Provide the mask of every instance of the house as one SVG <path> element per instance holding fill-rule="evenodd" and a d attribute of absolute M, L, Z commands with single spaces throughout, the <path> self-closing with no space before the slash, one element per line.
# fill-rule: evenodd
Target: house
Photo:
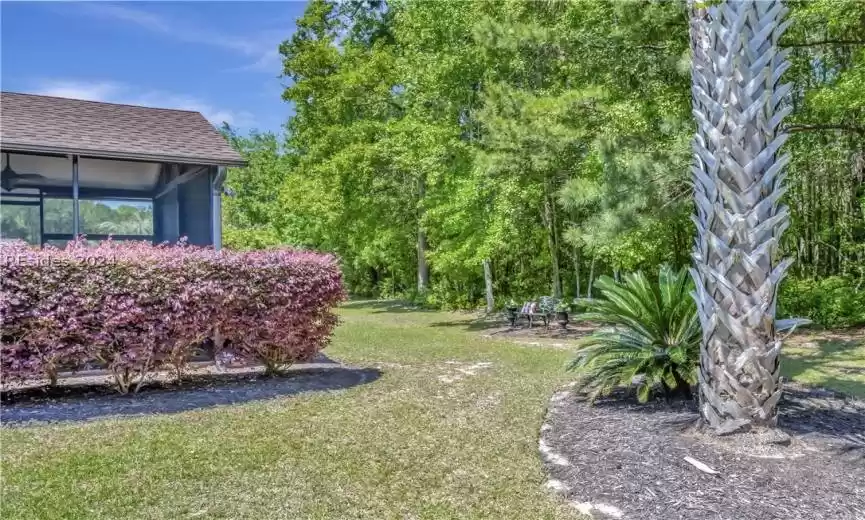
<path fill-rule="evenodd" d="M 221 194 L 227 166 L 245 166 L 244 160 L 199 112 L 137 106 L 8 92 L 0 94 L 0 152 L 2 163 L 0 198 L 1 231 L 3 238 L 22 238 L 36 244 L 63 243 L 83 233 L 89 240 L 104 240 L 110 235 L 115 240 L 149 240 L 158 243 L 186 238 L 191 244 L 221 247 Z M 116 215 L 122 215 L 125 220 L 118 223 Z"/>

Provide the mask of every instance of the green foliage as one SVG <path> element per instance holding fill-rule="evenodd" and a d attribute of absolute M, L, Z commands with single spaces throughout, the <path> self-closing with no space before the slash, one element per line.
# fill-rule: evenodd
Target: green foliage
<path fill-rule="evenodd" d="M 603 298 L 586 302 L 589 311 L 579 317 L 606 325 L 581 342 L 576 357 L 567 368 L 578 373 L 577 389 L 586 393 L 593 399 L 600 395 L 605 395 L 617 387 L 628 386 L 638 377 L 637 396 L 642 403 L 648 400 L 652 387 L 660 384 L 667 394 L 673 391 L 690 397 L 690 385 L 695 384 L 701 332 L 694 301 L 691 296 L 692 282 L 686 269 L 675 271 L 664 265 L 660 270 L 657 282 L 651 280 L 641 272 L 625 275 L 620 283 L 608 277 L 602 277 L 596 282 Z"/>
<path fill-rule="evenodd" d="M 807 317 L 815 323 L 827 327 L 847 327 L 865 324 L 865 290 L 853 280 L 836 276 L 832 276 L 816 280 L 812 279 L 788 279 L 783 282 L 779 299 L 779 316 Z"/>
<path fill-rule="evenodd" d="M 79 205 L 79 213 L 81 229 L 84 234 L 131 235 L 153 235 L 153 217 L 152 204 L 147 201 L 80 200 Z M 0 214 L 0 237 L 5 238 L 17 238 L 32 244 L 39 244 L 39 206 L 26 206 L 4 205 Z M 73 202 L 71 198 L 45 198 L 43 210 L 44 233 L 73 234 Z M 38 199 L 31 200 L 38 203 Z"/>
<path fill-rule="evenodd" d="M 347 287 L 356 295 L 414 297 L 443 308 L 466 308 L 483 302 L 483 260 L 491 262 L 495 300 L 527 299 L 540 294 L 573 297 L 590 296 L 591 281 L 599 275 L 689 264 L 693 238 L 691 190 L 689 183 L 690 141 L 695 126 L 691 115 L 687 2 L 630 2 L 603 0 L 576 2 L 485 1 L 439 2 L 400 0 L 371 2 L 314 0 L 280 49 L 287 86 L 282 97 L 295 108 L 284 137 L 266 134 L 228 135 L 251 166 L 230 171 L 227 185 L 237 194 L 225 202 L 225 243 L 234 247 L 255 248 L 286 244 L 335 252 L 340 257 Z M 792 226 L 781 241 L 782 254 L 796 257 L 794 273 L 798 278 L 865 278 L 865 156 L 861 121 L 865 120 L 864 46 L 844 43 L 861 39 L 865 3 L 854 0 L 812 0 L 790 3 L 792 23 L 781 44 L 791 47 L 791 90 L 789 191 L 784 201 L 791 206 Z M 419 256 L 429 265 L 429 284 L 419 287 Z"/>
<path fill-rule="evenodd" d="M 561 301 L 555 305 L 555 311 L 558 312 L 563 312 L 565 313 L 570 312 L 571 308 L 571 304 L 567 302 Z"/>
<path fill-rule="evenodd" d="M 782 245 L 797 260 L 792 274 L 800 278 L 816 278 L 839 276 L 865 279 L 865 151 L 865 65 L 865 44 L 849 42 L 863 42 L 865 3 L 855 0 L 813 0 L 800 3 L 790 3 L 792 24 L 784 38 L 786 43 L 795 44 L 790 53 L 791 68 L 784 76 L 794 84 L 791 94 L 794 111 L 788 119 L 792 132 L 787 148 L 792 157 L 788 172 L 788 194 L 786 198 L 791 207 L 791 229 L 787 231 Z"/>

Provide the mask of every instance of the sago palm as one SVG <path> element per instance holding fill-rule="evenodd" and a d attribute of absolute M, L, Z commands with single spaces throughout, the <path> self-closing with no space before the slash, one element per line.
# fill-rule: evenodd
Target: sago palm
<path fill-rule="evenodd" d="M 788 225 L 788 208 L 778 203 L 784 193 L 784 170 L 790 156 L 778 154 L 787 137 L 779 126 L 791 109 L 782 105 L 791 85 L 780 85 L 780 77 L 788 67 L 787 54 L 777 43 L 789 22 L 783 22 L 787 10 L 780 1 L 752 1 L 730 0 L 722 2 L 697 2 L 691 5 L 692 89 L 693 108 L 698 127 L 694 143 L 693 183 L 695 192 L 697 233 L 692 274 L 696 284 L 695 294 L 702 330 L 699 378 L 701 416 L 717 433 L 727 433 L 752 425 L 773 426 L 776 421 L 776 406 L 781 395 L 779 368 L 780 344 L 775 316 L 778 285 L 791 261 L 778 259 L 779 237 Z"/>
<path fill-rule="evenodd" d="M 686 270 L 675 271 L 662 266 L 656 283 L 642 273 L 626 274 L 620 283 L 606 276 L 598 278 L 596 285 L 602 296 L 598 299 L 586 300 L 588 311 L 579 318 L 600 322 L 605 326 L 580 342 L 576 357 L 567 368 L 578 373 L 576 389 L 592 399 L 607 394 L 615 388 L 637 384 L 637 397 L 642 403 L 650 397 L 652 387 L 661 387 L 668 396 L 675 393 L 690 397 L 690 386 L 695 383 L 701 333 L 694 301 L 690 294 L 693 284 Z"/>

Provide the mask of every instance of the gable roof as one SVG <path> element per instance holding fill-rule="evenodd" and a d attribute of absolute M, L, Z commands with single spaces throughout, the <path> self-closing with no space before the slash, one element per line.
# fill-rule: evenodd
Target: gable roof
<path fill-rule="evenodd" d="M 199 112 L 128 105 L 8 92 L 0 92 L 0 144 L 4 151 L 21 151 L 84 155 L 92 157 L 231 166 L 242 166 L 246 163 L 224 138 Z"/>

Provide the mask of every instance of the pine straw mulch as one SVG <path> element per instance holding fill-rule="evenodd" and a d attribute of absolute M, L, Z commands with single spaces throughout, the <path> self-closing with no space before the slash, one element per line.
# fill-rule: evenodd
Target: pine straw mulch
<path fill-rule="evenodd" d="M 660 519 L 699 519 L 764 520 L 865 519 L 865 403 L 836 393 L 787 384 L 780 408 L 779 430 L 738 434 L 719 438 L 702 432 L 696 425 L 698 416 L 694 402 L 653 402 L 641 405 L 623 392 L 590 405 L 567 390 L 554 395 L 540 438 L 540 449 L 551 480 L 546 484 L 566 497 L 575 507 L 597 518 Z M 709 466 L 719 474 L 704 473 L 684 460 L 688 456 Z"/>

